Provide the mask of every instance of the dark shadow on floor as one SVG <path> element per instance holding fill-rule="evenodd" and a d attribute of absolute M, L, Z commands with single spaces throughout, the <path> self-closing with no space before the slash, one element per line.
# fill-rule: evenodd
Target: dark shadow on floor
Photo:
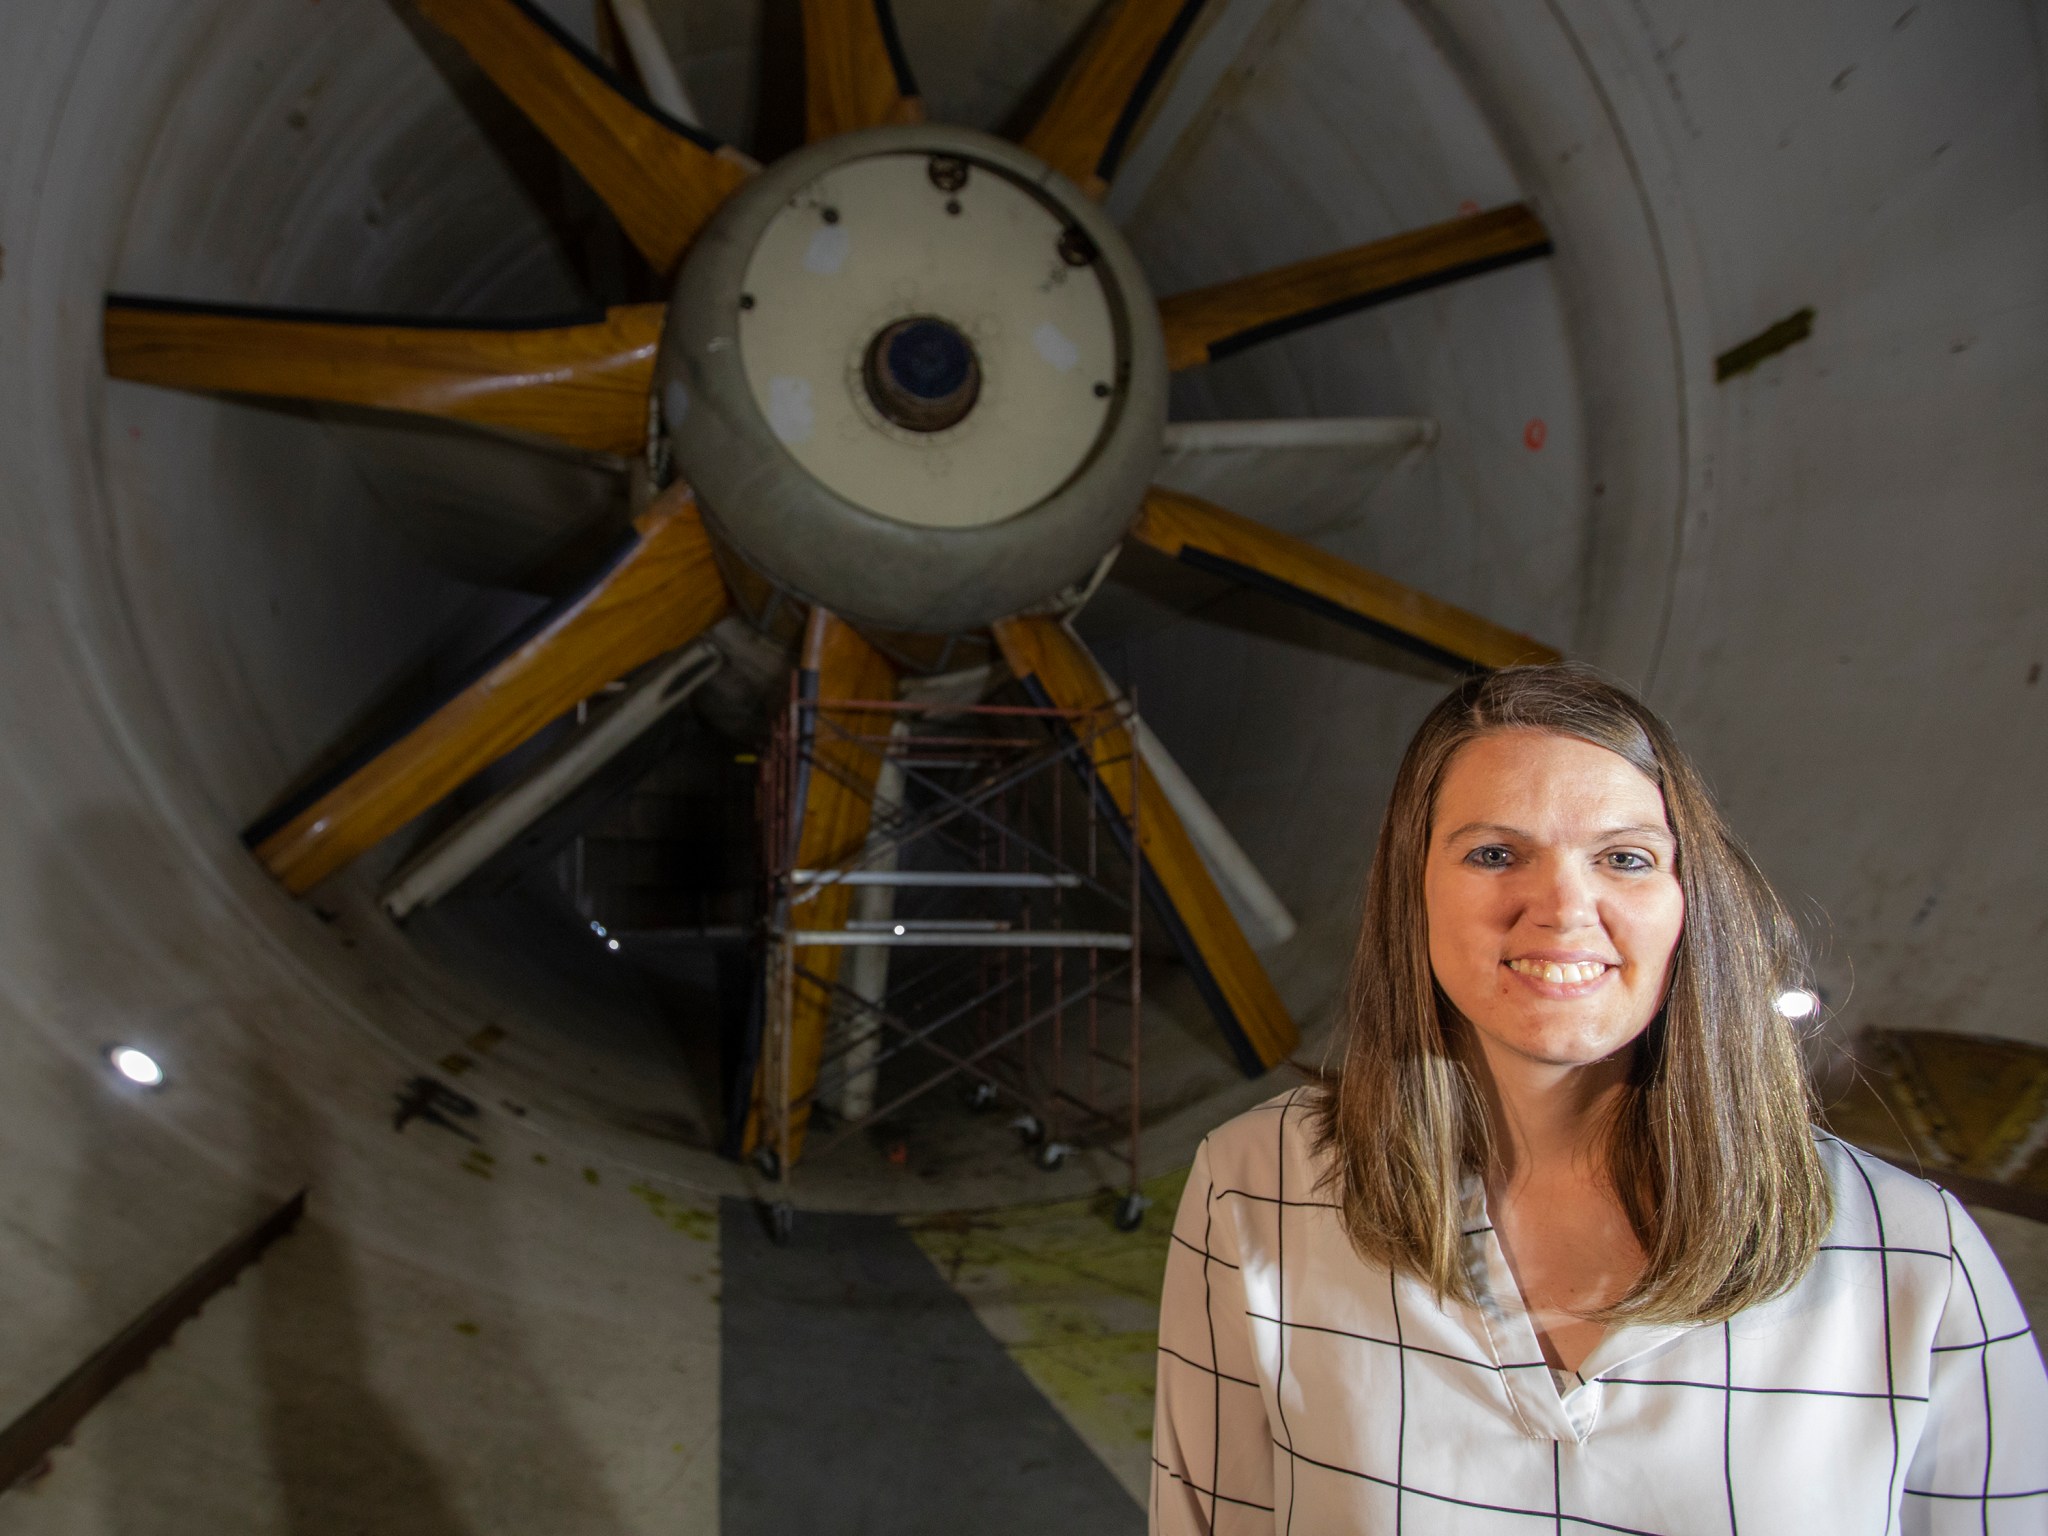
<path fill-rule="evenodd" d="M 801 1213 L 788 1246 L 775 1246 L 750 1202 L 727 1199 L 722 1208 L 721 1536 L 946 1536 L 1030 1533 L 1034 1536 L 1110 1536 L 1143 1531 L 1144 1513 L 1027 1378 L 891 1216 Z"/>

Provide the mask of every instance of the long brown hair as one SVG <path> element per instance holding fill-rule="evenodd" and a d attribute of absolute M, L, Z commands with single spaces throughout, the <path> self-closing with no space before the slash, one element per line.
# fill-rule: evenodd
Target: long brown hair
<path fill-rule="evenodd" d="M 1429 1283 L 1440 1297 L 1476 1300 L 1461 1249 L 1460 1185 L 1492 1157 L 1485 1107 L 1459 1048 L 1460 1018 L 1431 973 L 1423 885 L 1437 792 L 1456 751 L 1482 734 L 1522 728 L 1577 738 L 1618 753 L 1661 790 L 1676 843 L 1685 914 L 1664 1007 L 1637 1043 L 1625 1095 L 1609 1126 L 1608 1173 L 1649 1259 L 1636 1285 L 1604 1315 L 1662 1322 L 1717 1321 L 1790 1288 L 1806 1271 L 1832 1219 L 1832 1195 L 1814 1143 L 1812 1103 L 1793 1027 L 1776 1012 L 1775 998 L 1805 975 L 1798 931 L 1660 718 L 1629 693 L 1579 664 L 1504 669 L 1467 680 L 1441 701 L 1420 727 L 1401 764 L 1374 854 L 1346 1004 L 1348 1030 L 1342 1067 L 1320 1094 L 1318 1126 L 1349 1235 L 1360 1254 Z"/>

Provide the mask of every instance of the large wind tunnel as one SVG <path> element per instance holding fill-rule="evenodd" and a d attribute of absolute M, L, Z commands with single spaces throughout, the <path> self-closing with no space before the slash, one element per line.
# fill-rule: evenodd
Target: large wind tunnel
<path fill-rule="evenodd" d="M 806 149 L 806 7 L 774 0 L 12 0 L 0 15 L 0 1420 L 20 1427 L 58 1384 L 299 1189 L 306 1212 L 0 1501 L 0 1532 L 715 1532 L 780 1529 L 751 1449 L 784 1402 L 860 1400 L 851 1366 L 770 1377 L 774 1338 L 820 1340 L 836 1278 L 780 1292 L 737 1264 L 762 1172 L 730 1151 L 734 1050 L 746 1033 L 754 763 L 797 645 L 770 610 L 780 591 L 892 634 L 905 674 L 1019 663 L 1000 626 L 1053 611 L 1139 711 L 1211 822 L 1190 822 L 1271 987 L 1232 992 L 1214 950 L 1146 945 L 1146 1172 L 1169 1175 L 1215 1123 L 1298 1078 L 1240 1068 L 1326 1052 L 1376 824 L 1402 742 L 1478 643 L 1540 642 L 1631 682 L 1671 719 L 1816 945 L 1825 1062 L 1869 1031 L 1966 1037 L 2022 1063 L 2047 1050 L 2048 761 L 2048 16 L 2039 5 L 1655 0 L 1200 0 L 1165 6 L 1141 106 L 1116 119 L 1114 175 L 1033 181 L 1060 149 L 1033 135 L 1098 43 L 1148 0 L 894 0 L 890 60 L 913 69 L 926 126 L 862 119 L 873 145 L 906 155 L 772 248 L 786 187 L 721 216 L 753 242 L 664 271 L 445 20 L 498 6 L 603 55 L 773 177 Z M 645 924 L 701 941 L 638 948 L 535 894 L 587 877 L 576 818 L 620 812 L 623 766 L 444 897 L 392 918 L 392 877 L 551 741 L 545 732 L 299 895 L 245 841 L 451 693 L 504 638 L 574 590 L 677 469 L 695 481 L 724 560 L 717 665 L 629 763 L 670 864 L 699 873 Z M 295 388 L 171 388 L 110 375 L 109 299 L 488 326 L 676 304 L 632 422 L 566 448 L 489 417 L 423 420 Z M 1031 1371 L 1027 1316 L 959 1214 L 1086 1202 L 1108 1175 L 1088 1154 L 1044 1171 L 987 1121 L 866 1143 L 802 1171 L 796 1220 L 831 1234 L 907 1214 L 926 1252 L 966 1244 L 901 1283 L 986 1328 L 985 1420 L 915 1426 L 879 1391 L 875 1423 L 919 1447 L 876 1530 L 946 1478 L 947 1449 L 1041 1413 L 1102 1485 L 1057 1518 L 1139 1528 L 1119 1405 Z M 1470 250 L 1429 277 L 1197 343 L 1172 299 L 1520 206 L 1512 260 Z M 2041 1209 L 2048 1082 L 1982 1078 L 2012 1135 L 1954 1160 L 2030 1306 L 2048 1283 Z M 1391 584 L 1301 603 L 1133 517 L 1152 484 Z M 1080 229 L 1066 320 L 1015 343 L 1008 247 L 957 240 L 946 205 L 981 191 L 1049 248 Z M 848 241 L 887 240 L 903 260 L 850 317 L 806 306 L 804 275 Z M 829 432 L 789 404 L 810 349 L 849 359 L 863 393 Z M 1475 624 L 1442 645 L 1350 619 L 1381 591 L 1421 594 Z M 858 1422 L 795 1437 L 791 1487 L 857 1477 Z M 1030 429 L 934 453 L 932 437 L 982 420 Z M 895 478 L 912 487 L 885 528 L 861 511 Z"/>

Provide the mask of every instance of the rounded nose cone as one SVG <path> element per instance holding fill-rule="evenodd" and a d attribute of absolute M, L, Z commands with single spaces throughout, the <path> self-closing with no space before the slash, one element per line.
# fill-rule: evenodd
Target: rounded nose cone
<path fill-rule="evenodd" d="M 962 631 L 1046 602 L 1087 577 L 1128 528 L 1160 457 L 1168 378 L 1154 299 L 1117 228 L 1079 189 L 1015 146 L 971 130 L 924 124 L 842 135 L 780 161 L 738 192 L 695 244 L 678 277 L 659 368 L 656 394 L 679 474 L 693 485 L 712 525 L 751 566 L 798 596 L 879 627 L 924 632 Z"/>

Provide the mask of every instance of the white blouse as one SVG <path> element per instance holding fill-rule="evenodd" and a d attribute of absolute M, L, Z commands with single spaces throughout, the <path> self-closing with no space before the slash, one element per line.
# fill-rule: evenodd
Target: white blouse
<path fill-rule="evenodd" d="M 1474 1180 L 1467 1193 L 1466 1252 L 1481 1303 L 1439 1305 L 1424 1285 L 1362 1261 L 1344 1234 L 1311 1141 L 1308 1089 L 1295 1089 L 1220 1127 L 1198 1152 L 1177 1217 L 1162 1305 L 1151 1515 L 1153 1533 L 1454 1536 L 1576 1531 L 1750 1536 L 1919 1533 L 2048 1534 L 2048 1377 L 2011 1286 L 1978 1228 L 1952 1196 L 1828 1137 L 1820 1138 L 1838 1213 L 1812 1269 L 1790 1293 L 1718 1325 L 1616 1327 L 1571 1378 L 1548 1369 Z"/>

